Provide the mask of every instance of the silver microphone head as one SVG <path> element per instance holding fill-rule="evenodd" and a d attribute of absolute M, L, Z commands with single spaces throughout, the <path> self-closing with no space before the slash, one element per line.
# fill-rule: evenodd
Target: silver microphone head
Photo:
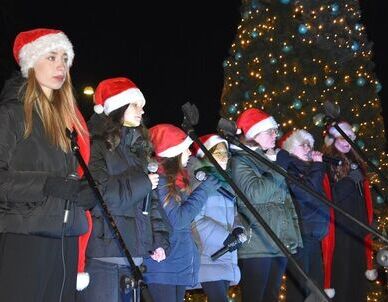
<path fill-rule="evenodd" d="M 206 180 L 207 177 L 205 172 L 200 170 L 195 173 L 195 177 L 198 181 L 202 182 L 202 181 Z"/>
<path fill-rule="evenodd" d="M 148 163 L 147 168 L 150 173 L 156 173 L 158 169 L 158 163 L 156 161 L 152 161 Z"/>
<path fill-rule="evenodd" d="M 237 236 L 237 237 L 240 242 L 243 243 L 246 241 L 247 241 L 247 237 L 245 233 L 242 233 Z"/>

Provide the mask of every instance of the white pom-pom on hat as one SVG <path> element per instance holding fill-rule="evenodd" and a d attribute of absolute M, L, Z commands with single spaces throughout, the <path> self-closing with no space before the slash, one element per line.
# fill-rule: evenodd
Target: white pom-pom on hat
<path fill-rule="evenodd" d="M 81 291 L 86 288 L 89 284 L 90 280 L 90 277 L 88 273 L 86 272 L 79 272 L 77 275 L 76 287 L 77 291 Z"/>

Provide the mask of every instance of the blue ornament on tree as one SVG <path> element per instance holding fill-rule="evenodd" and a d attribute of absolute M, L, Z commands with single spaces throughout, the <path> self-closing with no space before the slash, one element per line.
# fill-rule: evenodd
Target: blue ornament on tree
<path fill-rule="evenodd" d="M 251 7 L 254 9 L 256 9 L 260 7 L 260 5 L 258 0 L 252 0 Z"/>
<path fill-rule="evenodd" d="M 333 3 L 330 7 L 331 9 L 332 15 L 337 15 L 339 13 L 340 9 L 339 5 L 337 3 Z"/>
<path fill-rule="evenodd" d="M 293 102 L 292 107 L 297 110 L 300 110 L 302 107 L 302 101 L 299 99 L 295 99 Z"/>
<path fill-rule="evenodd" d="M 263 94 L 266 90 L 266 89 L 265 85 L 262 84 L 258 86 L 257 91 L 258 93 Z"/>
<path fill-rule="evenodd" d="M 277 63 L 278 62 L 276 58 L 271 58 L 270 61 L 271 64 L 273 65 Z"/>
<path fill-rule="evenodd" d="M 247 19 L 249 16 L 249 11 L 245 11 L 242 15 L 243 15 L 243 19 Z"/>
<path fill-rule="evenodd" d="M 363 86 L 364 86 L 366 82 L 365 78 L 361 77 L 359 77 L 356 82 L 358 86 L 362 87 Z"/>
<path fill-rule="evenodd" d="M 365 147 L 365 142 L 363 140 L 359 139 L 358 141 L 357 139 L 357 144 L 359 148 L 364 149 Z"/>
<path fill-rule="evenodd" d="M 234 105 L 230 105 L 228 109 L 228 112 L 231 114 L 235 114 L 237 111 L 237 107 L 233 104 Z"/>
<path fill-rule="evenodd" d="M 358 31 L 361 31 L 362 29 L 362 24 L 358 23 L 357 22 L 354 26 L 354 29 Z"/>
<path fill-rule="evenodd" d="M 323 113 L 319 113 L 315 115 L 314 115 L 312 119 L 314 124 L 315 125 L 319 127 L 323 127 L 324 125 L 324 121 L 325 115 Z"/>
<path fill-rule="evenodd" d="M 383 204 L 384 203 L 384 199 L 381 195 L 377 195 L 376 198 L 376 203 L 379 204 Z"/>
<path fill-rule="evenodd" d="M 248 90 L 249 91 L 245 91 L 244 94 L 244 98 L 245 100 L 249 100 L 251 96 L 250 95 L 250 91 Z"/>
<path fill-rule="evenodd" d="M 332 77 L 328 77 L 325 81 L 325 85 L 329 87 L 333 85 L 334 83 L 334 79 Z"/>
<path fill-rule="evenodd" d="M 240 52 L 236 52 L 235 57 L 236 60 L 240 60 L 242 58 L 242 54 Z"/>
<path fill-rule="evenodd" d="M 292 50 L 292 46 L 288 45 L 284 45 L 282 49 L 282 50 L 284 53 L 288 53 Z"/>
<path fill-rule="evenodd" d="M 360 125 L 355 123 L 356 124 L 352 124 L 352 128 L 353 132 L 357 133 L 359 131 L 360 127 Z"/>
<path fill-rule="evenodd" d="M 372 164 L 377 167 L 378 167 L 379 163 L 379 162 L 376 158 L 372 158 L 374 159 L 371 159 Z"/>
<path fill-rule="evenodd" d="M 283 4 L 289 4 L 290 2 L 290 0 L 281 0 L 279 1 Z"/>
<path fill-rule="evenodd" d="M 252 31 L 250 35 L 251 37 L 255 39 L 256 37 L 257 39 L 258 35 L 257 31 Z"/>
<path fill-rule="evenodd" d="M 376 81 L 375 84 L 376 85 L 375 89 L 376 93 L 379 93 L 382 89 L 382 84 L 380 82 Z"/>
<path fill-rule="evenodd" d="M 354 41 L 351 46 L 352 51 L 356 52 L 357 51 L 359 50 L 360 46 L 358 42 Z"/>
<path fill-rule="evenodd" d="M 308 27 L 306 25 L 302 24 L 300 26 L 299 24 L 298 31 L 301 35 L 302 33 L 302 35 L 307 33 L 308 31 Z"/>
<path fill-rule="evenodd" d="M 222 65 L 223 65 L 224 68 L 228 66 L 228 61 L 226 60 L 224 60 Z"/>

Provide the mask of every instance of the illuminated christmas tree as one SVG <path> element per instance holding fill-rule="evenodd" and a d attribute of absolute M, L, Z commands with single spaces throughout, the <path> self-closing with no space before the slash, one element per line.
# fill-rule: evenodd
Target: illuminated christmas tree
<path fill-rule="evenodd" d="M 242 0 L 241 14 L 242 18 L 230 51 L 230 56 L 224 62 L 225 81 L 222 97 L 222 116 L 234 121 L 240 112 L 252 107 L 260 108 L 274 116 L 279 123 L 283 132 L 298 128 L 305 128 L 315 136 L 317 150 L 322 145 L 325 126 L 323 103 L 329 101 L 339 105 L 341 118 L 350 122 L 358 136 L 356 142 L 373 164 L 387 175 L 388 166 L 387 147 L 380 101 L 378 95 L 382 87 L 375 75 L 372 57 L 372 43 L 368 41 L 367 35 L 361 20 L 359 1 L 355 0 L 338 1 L 312 0 Z M 388 231 L 388 213 L 383 195 L 386 194 L 386 189 L 375 173 L 369 173 L 373 186 L 376 222 L 378 230 L 384 234 Z M 379 280 L 371 285 L 369 297 L 372 301 L 388 301 L 383 269 Z M 375 242 L 375 250 L 382 247 L 381 243 Z"/>

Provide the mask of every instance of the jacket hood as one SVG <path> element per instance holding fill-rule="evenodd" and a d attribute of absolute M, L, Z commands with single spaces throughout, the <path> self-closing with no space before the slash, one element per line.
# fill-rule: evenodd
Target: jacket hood
<path fill-rule="evenodd" d="M 15 72 L 12 76 L 11 78 L 6 81 L 0 94 L 0 103 L 15 102 L 20 102 L 20 92 L 26 82 L 26 79 L 21 76 L 20 72 Z"/>

